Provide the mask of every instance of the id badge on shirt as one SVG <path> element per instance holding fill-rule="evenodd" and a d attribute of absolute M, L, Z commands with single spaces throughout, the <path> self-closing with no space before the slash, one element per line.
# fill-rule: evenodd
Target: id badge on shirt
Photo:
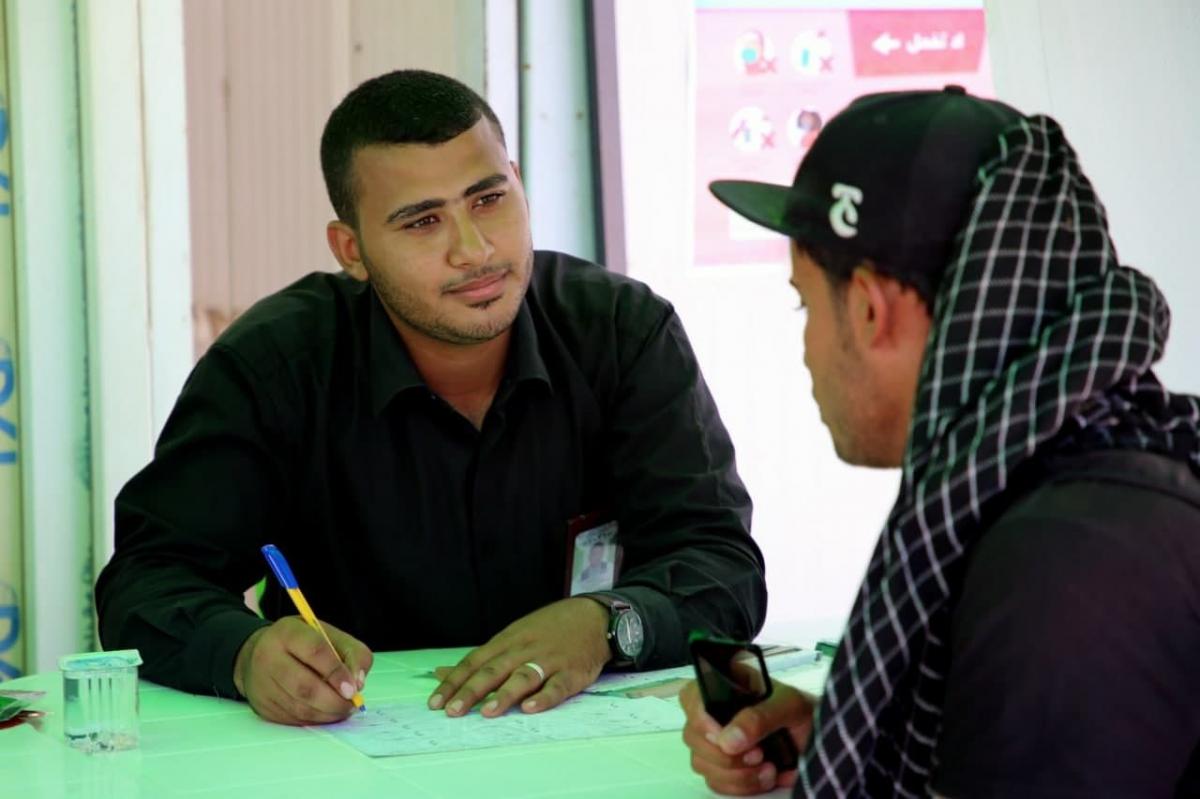
<path fill-rule="evenodd" d="M 571 596 L 579 594 L 609 590 L 613 587 L 619 574 L 622 548 L 617 542 L 618 523 L 599 513 L 595 512 L 571 519 L 568 523 L 568 550 L 571 560 L 567 578 L 567 594 Z"/>

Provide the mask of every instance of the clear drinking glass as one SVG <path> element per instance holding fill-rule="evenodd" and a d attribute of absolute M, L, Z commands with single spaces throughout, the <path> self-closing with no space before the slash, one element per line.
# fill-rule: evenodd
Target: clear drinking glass
<path fill-rule="evenodd" d="M 63 676 L 64 730 L 67 741 L 72 747 L 89 753 L 126 750 L 138 747 L 138 666 L 143 663 L 137 650 L 82 653 L 62 657 L 59 662 Z"/>

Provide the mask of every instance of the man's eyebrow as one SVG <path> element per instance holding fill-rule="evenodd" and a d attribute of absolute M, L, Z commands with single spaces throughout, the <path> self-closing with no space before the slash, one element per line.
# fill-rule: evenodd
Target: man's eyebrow
<path fill-rule="evenodd" d="M 428 199 L 419 202 L 403 206 L 394 210 L 385 220 L 388 225 L 398 220 L 412 217 L 444 206 L 446 201 L 439 199 Z M 463 193 L 464 198 L 507 183 L 507 176 L 498 173 L 478 181 L 467 188 Z"/>
<path fill-rule="evenodd" d="M 445 201 L 438 199 L 428 199 L 416 203 L 400 207 L 392 212 L 386 219 L 386 223 L 390 224 L 400 219 L 412 217 L 445 205 Z"/>
<path fill-rule="evenodd" d="M 507 183 L 507 176 L 503 174 L 498 173 L 492 175 L 477 182 L 466 189 L 463 193 L 463 197 L 467 197 Z"/>

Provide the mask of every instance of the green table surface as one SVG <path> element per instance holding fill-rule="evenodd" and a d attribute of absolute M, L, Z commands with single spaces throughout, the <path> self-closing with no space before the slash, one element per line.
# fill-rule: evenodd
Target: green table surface
<path fill-rule="evenodd" d="M 714 796 L 690 769 L 689 755 L 678 731 L 411 756 L 369 758 L 318 727 L 289 727 L 263 721 L 244 702 L 191 695 L 144 681 L 140 685 L 140 748 L 122 753 L 83 754 L 67 747 L 62 732 L 62 689 L 60 672 L 49 672 L 2 683 L 4 689 L 46 691 L 46 695 L 32 707 L 48 712 L 37 729 L 27 723 L 0 731 L 0 796 L 27 799 L 168 799 L 172 797 L 246 797 L 250 799 L 284 799 L 381 796 L 437 799 L 535 797 L 681 799 Z M 455 663 L 468 649 L 378 653 L 364 693 L 368 704 L 430 694 L 437 682 L 427 674 L 434 666 Z M 788 796 L 788 791 L 777 791 L 767 796 Z"/>

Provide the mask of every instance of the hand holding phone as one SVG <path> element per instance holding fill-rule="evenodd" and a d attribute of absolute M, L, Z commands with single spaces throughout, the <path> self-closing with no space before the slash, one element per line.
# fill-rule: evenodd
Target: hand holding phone
<path fill-rule="evenodd" d="M 770 697 L 773 689 L 761 648 L 753 644 L 714 638 L 694 633 L 689 642 L 698 685 L 705 709 L 714 720 L 723 726 L 728 725 L 741 709 L 761 703 Z M 780 729 L 772 733 L 758 743 L 763 752 L 765 762 L 771 762 L 780 773 L 796 769 L 800 753 L 787 729 Z"/>

